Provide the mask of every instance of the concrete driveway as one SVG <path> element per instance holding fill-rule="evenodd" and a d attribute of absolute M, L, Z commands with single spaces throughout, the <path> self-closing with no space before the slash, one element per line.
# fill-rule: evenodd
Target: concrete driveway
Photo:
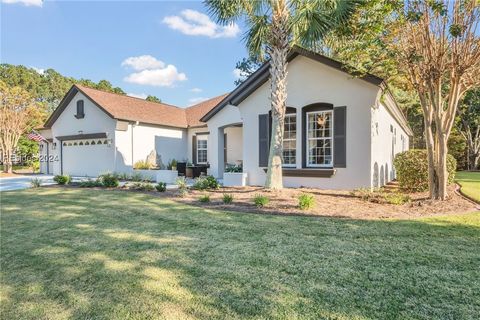
<path fill-rule="evenodd" d="M 28 175 L 15 177 L 0 178 L 0 191 L 18 190 L 23 189 L 32 187 L 30 183 L 33 178 L 38 178 L 42 180 L 42 185 L 56 184 L 53 180 L 53 175 L 35 174 Z"/>

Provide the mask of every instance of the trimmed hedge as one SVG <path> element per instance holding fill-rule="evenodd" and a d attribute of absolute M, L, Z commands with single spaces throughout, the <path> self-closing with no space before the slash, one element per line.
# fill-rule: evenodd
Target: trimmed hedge
<path fill-rule="evenodd" d="M 401 189 L 411 191 L 424 191 L 428 190 L 428 165 L 427 150 L 421 149 L 413 149 L 397 154 L 394 160 L 394 165 L 396 172 L 397 179 Z M 456 169 L 456 160 L 452 155 L 448 154 L 447 159 L 448 184 L 453 183 Z"/>

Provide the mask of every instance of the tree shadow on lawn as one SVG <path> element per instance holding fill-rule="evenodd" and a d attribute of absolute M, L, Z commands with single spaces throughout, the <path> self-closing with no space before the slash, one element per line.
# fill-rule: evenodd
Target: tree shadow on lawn
<path fill-rule="evenodd" d="M 2 262 L 2 315 L 8 318 L 159 318 L 321 318 L 329 317 L 349 319 L 356 318 L 472 318 L 480 312 L 479 292 L 480 230 L 477 216 L 476 223 L 451 218 L 399 221 L 373 221 L 327 218 L 285 217 L 222 212 L 184 205 L 147 195 L 112 191 L 102 192 L 78 189 L 60 190 L 52 193 L 43 190 L 12 192 L 2 199 Z"/>

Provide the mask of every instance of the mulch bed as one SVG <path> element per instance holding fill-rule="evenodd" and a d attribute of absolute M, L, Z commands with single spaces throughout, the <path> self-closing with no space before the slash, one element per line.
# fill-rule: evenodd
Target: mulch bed
<path fill-rule="evenodd" d="M 302 188 L 296 189 L 287 189 L 277 192 L 268 191 L 261 187 L 224 188 L 214 191 L 201 191 L 193 190 L 184 198 L 175 197 L 174 200 L 208 208 L 243 212 L 275 214 L 280 215 L 299 215 L 336 217 L 360 219 L 374 219 L 397 218 L 405 219 L 439 215 L 464 213 L 479 210 L 479 206 L 464 198 L 455 192 L 455 186 L 450 186 L 449 191 L 449 199 L 445 201 L 433 201 L 428 198 L 428 193 L 414 193 L 410 194 L 412 201 L 403 205 L 382 204 L 365 201 L 354 195 L 349 191 Z M 315 198 L 315 208 L 304 211 L 298 208 L 298 196 L 302 193 L 312 194 Z M 258 194 L 264 195 L 270 198 L 269 204 L 262 208 L 257 208 L 253 203 L 253 197 Z M 223 193 L 232 194 L 234 198 L 233 204 L 225 205 L 222 201 Z M 210 194 L 211 203 L 201 203 L 198 199 L 205 194 Z"/>
<path fill-rule="evenodd" d="M 386 219 L 390 218 L 401 219 L 406 219 L 451 214 L 457 214 L 480 210 L 480 206 L 474 203 L 455 192 L 455 186 L 451 185 L 449 189 L 449 199 L 445 201 L 433 201 L 428 198 L 428 192 L 408 194 L 413 201 L 402 205 L 396 205 L 381 203 L 375 203 L 363 200 L 349 191 L 337 190 L 311 189 L 312 188 L 284 189 L 277 192 L 269 191 L 261 187 L 231 187 L 208 191 L 190 190 L 185 197 L 178 197 L 178 190 L 168 190 L 162 193 L 154 191 L 150 192 L 131 190 L 124 188 L 114 189 L 129 192 L 138 192 L 169 199 L 181 203 L 212 209 L 251 213 L 281 215 L 293 215 L 335 217 L 359 219 Z M 309 210 L 299 210 L 298 205 L 298 196 L 302 193 L 307 193 L 315 196 L 315 207 Z M 253 203 L 253 197 L 258 194 L 267 196 L 271 201 L 264 207 L 258 208 Z M 223 194 L 232 194 L 234 199 L 232 204 L 223 204 Z M 210 197 L 210 202 L 206 203 L 199 202 L 199 198 L 207 193 Z M 77 186 L 62 186 L 69 188 L 77 188 Z"/>

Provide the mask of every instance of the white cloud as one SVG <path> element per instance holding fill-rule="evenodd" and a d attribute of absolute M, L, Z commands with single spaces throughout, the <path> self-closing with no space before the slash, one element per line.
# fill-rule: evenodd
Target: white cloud
<path fill-rule="evenodd" d="M 243 74 L 242 76 L 242 72 L 241 70 L 236 68 L 236 69 L 233 70 L 232 73 L 235 79 L 241 79 L 245 78 Z"/>
<path fill-rule="evenodd" d="M 24 5 L 27 6 L 35 6 L 42 7 L 43 3 L 43 1 L 41 0 L 1 0 L 2 3 L 11 4 L 19 3 Z"/>
<path fill-rule="evenodd" d="M 45 73 L 45 69 L 33 67 L 34 66 L 30 67 L 35 70 L 38 74 L 43 75 Z"/>
<path fill-rule="evenodd" d="M 121 64 L 123 66 L 130 67 L 138 71 L 149 69 L 165 68 L 165 63 L 161 61 L 150 55 L 141 55 L 143 56 L 131 57 L 130 57 L 124 60 Z"/>
<path fill-rule="evenodd" d="M 202 89 L 198 88 L 193 88 L 189 90 L 194 93 L 199 93 L 203 91 Z"/>
<path fill-rule="evenodd" d="M 168 25 L 171 29 L 179 31 L 186 35 L 201 36 L 207 36 L 211 38 L 230 38 L 235 37 L 239 34 L 240 30 L 239 26 L 235 23 L 225 26 L 218 25 L 214 22 L 206 15 L 200 12 L 191 9 L 188 9 L 181 11 L 180 16 L 168 16 L 163 19 L 162 22 Z"/>
<path fill-rule="evenodd" d="M 137 94 L 135 93 L 127 93 L 127 96 L 143 99 L 146 99 L 148 95 L 144 93 Z"/>
<path fill-rule="evenodd" d="M 160 86 L 169 87 L 173 86 L 176 82 L 188 80 L 184 73 L 179 73 L 174 65 L 169 65 L 164 68 L 148 70 L 144 70 L 139 72 L 133 73 L 123 79 L 127 82 L 143 85 Z"/>
<path fill-rule="evenodd" d="M 124 60 L 121 65 L 125 67 L 130 67 L 137 71 L 124 78 L 124 81 L 135 84 L 156 86 L 171 87 L 177 82 L 187 80 L 186 74 L 178 72 L 176 66 L 170 64 L 168 65 L 152 56 L 148 55 L 141 55 L 143 56 L 131 57 Z"/>
<path fill-rule="evenodd" d="M 208 100 L 208 98 L 202 97 L 194 97 L 196 98 L 192 98 L 188 100 L 189 102 L 189 106 L 197 104 L 204 101 Z"/>

